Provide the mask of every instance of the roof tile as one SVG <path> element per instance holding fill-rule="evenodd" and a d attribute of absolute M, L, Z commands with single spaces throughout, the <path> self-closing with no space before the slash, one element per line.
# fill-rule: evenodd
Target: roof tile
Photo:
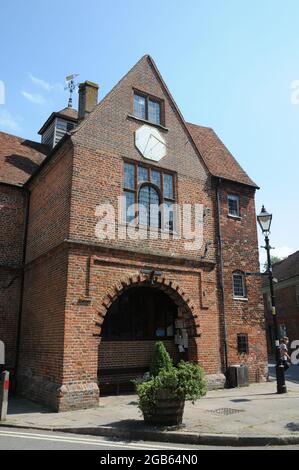
<path fill-rule="evenodd" d="M 213 130 L 213 129 L 189 123 L 186 123 L 188 129 L 195 143 L 211 174 L 214 176 L 258 188 L 258 187 L 249 177 Z"/>
<path fill-rule="evenodd" d="M 299 276 L 299 251 L 297 251 L 289 256 L 285 259 L 273 265 L 273 273 L 274 277 L 278 279 L 280 281 L 292 278 L 292 277 Z"/>
<path fill-rule="evenodd" d="M 16 185 L 23 185 L 37 169 L 49 152 L 49 147 L 39 143 L 28 140 L 9 134 L 0 131 L 0 182 Z"/>

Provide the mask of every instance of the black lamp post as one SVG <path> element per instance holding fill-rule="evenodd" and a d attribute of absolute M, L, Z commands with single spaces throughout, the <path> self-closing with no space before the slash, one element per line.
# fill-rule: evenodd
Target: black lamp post
<path fill-rule="evenodd" d="M 277 390 L 278 395 L 287 392 L 285 381 L 285 376 L 284 367 L 282 363 L 281 358 L 279 342 L 279 332 L 278 328 L 276 307 L 275 300 L 273 278 L 273 274 L 271 258 L 270 252 L 271 248 L 269 240 L 269 236 L 272 219 L 272 214 L 268 213 L 263 205 L 261 212 L 257 217 L 257 219 L 265 238 L 265 247 L 267 254 L 267 263 L 268 267 L 267 272 L 269 280 L 270 288 L 272 311 L 273 322 L 274 326 L 275 338 L 276 368 Z"/>

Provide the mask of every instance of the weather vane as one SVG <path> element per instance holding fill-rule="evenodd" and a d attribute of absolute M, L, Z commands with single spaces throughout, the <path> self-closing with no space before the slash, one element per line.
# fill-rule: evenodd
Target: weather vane
<path fill-rule="evenodd" d="M 78 86 L 77 82 L 76 84 L 74 80 L 74 79 L 80 75 L 78 74 L 73 74 L 66 77 L 67 87 L 66 85 L 65 90 L 69 90 L 70 95 L 68 103 L 68 107 L 71 108 L 72 108 L 72 95 Z"/>

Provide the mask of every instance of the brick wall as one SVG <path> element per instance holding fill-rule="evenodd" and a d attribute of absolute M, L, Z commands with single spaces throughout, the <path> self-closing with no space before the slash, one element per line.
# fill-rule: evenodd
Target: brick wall
<path fill-rule="evenodd" d="M 219 260 L 217 249 L 216 188 L 185 130 L 172 104 L 147 60 L 143 59 L 117 86 L 76 131 L 72 137 L 60 147 L 50 164 L 46 166 L 32 184 L 29 223 L 21 354 L 20 381 L 23 394 L 48 404 L 59 411 L 97 406 L 99 394 L 98 371 L 108 361 L 111 367 L 119 363 L 119 354 L 111 355 L 105 344 L 100 344 L 101 325 L 113 300 L 132 285 L 143 285 L 148 279 L 140 272 L 144 267 L 162 272 L 151 287 L 164 290 L 175 301 L 190 330 L 189 359 L 200 363 L 207 373 L 217 377 L 223 369 L 223 341 L 224 333 L 219 278 Z M 165 100 L 165 129 L 160 129 L 167 142 L 167 156 L 156 166 L 177 172 L 177 203 L 202 203 L 207 210 L 204 221 L 204 243 L 200 249 L 185 251 L 185 240 L 98 240 L 95 234 L 97 219 L 95 212 L 97 205 L 110 202 L 117 209 L 117 197 L 122 194 L 123 168 L 124 158 L 143 161 L 134 144 L 134 132 L 142 123 L 129 116 L 132 111 L 133 86 Z M 232 275 L 234 270 L 259 271 L 253 190 L 235 184 L 221 183 L 221 225 L 223 244 L 224 278 L 228 342 L 228 358 L 230 364 L 243 361 L 250 365 L 250 380 L 262 380 L 265 376 L 266 357 L 260 281 L 258 277 L 247 278 L 248 301 L 233 300 Z M 226 196 L 228 191 L 240 194 L 242 219 L 236 221 L 228 217 Z M 237 333 L 249 333 L 249 355 L 240 358 L 237 353 Z M 138 361 L 148 362 L 149 343 L 138 344 Z M 121 354 L 128 363 L 132 357 L 132 350 L 122 345 Z M 206 251 L 205 242 L 211 243 Z"/>
<path fill-rule="evenodd" d="M 26 204 L 26 198 L 22 189 L 15 187 L 3 185 L 0 182 L 0 209 L 1 219 L 0 242 L 0 265 L 3 266 L 18 267 L 22 264 L 23 248 L 24 225 Z"/>
<path fill-rule="evenodd" d="M 246 285 L 247 299 L 235 300 L 233 296 L 233 284 L 232 277 L 234 271 L 251 272 L 259 273 L 259 263 L 257 233 L 254 197 L 254 190 L 241 187 L 235 184 L 223 183 L 220 187 L 221 213 L 222 248 L 224 273 L 225 307 L 227 322 L 228 346 L 228 364 L 246 363 L 249 367 L 251 381 L 265 380 L 267 373 L 267 357 L 265 333 L 265 324 L 263 312 L 263 303 L 261 287 L 261 278 L 257 276 L 246 276 Z M 228 193 L 240 195 L 240 219 L 234 219 L 228 215 L 227 197 Z M 248 334 L 249 354 L 238 354 L 237 347 L 237 333 Z"/>
<path fill-rule="evenodd" d="M 89 383 L 97 384 L 97 371 L 107 367 L 118 368 L 124 363 L 131 367 L 148 365 L 150 353 L 154 344 L 149 341 L 140 342 L 119 342 L 115 345 L 107 342 L 100 343 L 98 335 L 102 332 L 99 325 L 103 323 L 110 305 L 120 295 L 124 288 L 142 284 L 146 278 L 139 273 L 145 265 L 161 271 L 161 277 L 156 279 L 153 288 L 160 288 L 173 297 L 178 304 L 186 307 L 185 317 L 188 321 L 194 336 L 190 335 L 189 350 L 189 359 L 201 364 L 208 374 L 221 374 L 220 346 L 220 331 L 215 268 L 192 266 L 188 263 L 175 264 L 174 260 L 166 264 L 164 259 L 118 252 L 113 254 L 108 248 L 105 253 L 99 249 L 78 246 L 78 249 L 72 248 L 69 258 L 66 315 L 64 365 L 64 383 L 75 383 L 83 386 Z M 169 348 L 175 358 L 177 347 L 171 342 Z M 203 300 L 203 292 L 207 294 Z"/>
<path fill-rule="evenodd" d="M 67 279 L 67 253 L 61 250 L 48 255 L 41 257 L 36 261 L 26 266 L 25 274 L 20 353 L 20 361 L 18 369 L 18 392 L 28 398 L 47 404 L 54 409 L 58 409 L 61 392 L 60 388 L 63 382 L 63 363 L 65 319 L 65 303 Z"/>
<path fill-rule="evenodd" d="M 20 354 L 20 362 L 18 370 L 18 391 L 29 398 L 46 403 L 54 409 L 59 408 L 62 382 L 64 337 L 64 312 L 67 277 L 67 255 L 58 250 L 63 250 L 63 242 L 68 236 L 72 171 L 72 149 L 71 142 L 67 141 L 61 146 L 51 161 L 30 185 L 30 198 L 25 272 L 24 277 L 24 292 L 22 322 Z"/>
<path fill-rule="evenodd" d="M 30 201 L 26 258 L 27 263 L 61 243 L 64 239 L 68 237 L 69 224 L 70 202 L 72 175 L 72 146 L 69 140 L 58 150 L 50 164 L 46 166 L 30 186 Z"/>
<path fill-rule="evenodd" d="M 25 219 L 26 203 L 26 197 L 21 189 L 6 185 L 0 184 L 0 215 L 1 219 L 0 242 L 0 340 L 4 341 L 6 353 L 6 368 L 13 369 L 15 365 L 15 354 L 18 316 L 20 295 L 21 271 L 23 252 L 24 223 Z"/>
<path fill-rule="evenodd" d="M 99 242 L 95 235 L 95 230 L 98 220 L 94 213 L 98 204 L 111 203 L 117 213 L 118 197 L 122 195 L 124 157 L 141 162 L 146 162 L 135 147 L 134 133 L 144 123 L 131 118 L 133 98 L 133 88 L 135 87 L 165 100 L 165 125 L 167 129 L 159 128 L 167 143 L 167 154 L 161 162 L 155 162 L 156 167 L 174 171 L 177 175 L 177 203 L 201 204 L 211 210 L 204 223 L 204 241 L 212 242 L 208 255 L 211 260 L 215 259 L 214 209 L 210 178 L 202 160 L 196 152 L 174 108 L 147 59 L 143 59 L 117 86 L 96 109 L 72 138 L 74 143 L 74 170 L 71 213 L 70 235 L 71 239 Z M 107 240 L 103 241 L 110 246 L 126 248 L 145 252 L 166 253 L 173 257 L 199 257 L 203 255 L 205 246 L 189 251 L 185 250 L 185 241 L 177 240 L 147 240 L 139 241 L 119 240 Z"/>
<path fill-rule="evenodd" d="M 122 368 L 143 368 L 141 367 L 149 368 L 154 351 L 156 341 L 146 340 L 148 341 L 102 341 L 99 348 L 99 362 L 100 370 L 99 378 L 101 382 L 101 369 Z M 175 364 L 179 358 L 178 349 L 172 340 L 163 340 L 164 344 Z"/>

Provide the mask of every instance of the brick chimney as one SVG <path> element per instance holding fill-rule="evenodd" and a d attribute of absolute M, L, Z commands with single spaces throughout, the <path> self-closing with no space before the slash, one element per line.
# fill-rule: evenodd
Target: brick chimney
<path fill-rule="evenodd" d="M 89 115 L 89 113 L 93 111 L 98 102 L 98 92 L 99 88 L 98 84 L 89 81 L 85 81 L 79 85 L 79 95 L 78 116 L 79 122 Z"/>

